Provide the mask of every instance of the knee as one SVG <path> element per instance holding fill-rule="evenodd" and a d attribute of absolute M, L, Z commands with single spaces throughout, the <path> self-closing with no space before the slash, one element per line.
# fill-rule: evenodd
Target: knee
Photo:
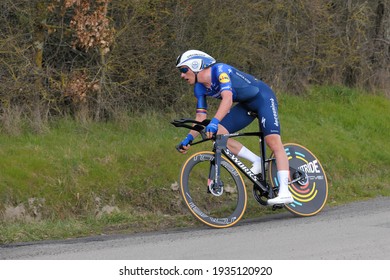
<path fill-rule="evenodd" d="M 280 135 L 276 134 L 272 134 L 265 137 L 265 141 L 272 151 L 276 151 L 284 148 L 283 147 L 283 146 Z"/>
<path fill-rule="evenodd" d="M 218 126 L 218 130 L 217 134 L 228 134 L 229 132 L 223 125 L 219 124 Z"/>

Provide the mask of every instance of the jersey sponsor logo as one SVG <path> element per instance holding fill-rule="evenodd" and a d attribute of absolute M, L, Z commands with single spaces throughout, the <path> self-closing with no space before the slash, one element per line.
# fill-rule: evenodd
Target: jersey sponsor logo
<path fill-rule="evenodd" d="M 246 82 L 249 84 L 251 84 L 251 81 L 248 79 L 243 75 L 237 71 L 234 73 L 241 78 Z"/>
<path fill-rule="evenodd" d="M 275 100 L 272 98 L 270 99 L 271 103 L 271 108 L 273 113 L 274 121 L 274 125 L 278 127 L 279 127 L 279 122 L 278 115 L 276 107 Z"/>
<path fill-rule="evenodd" d="M 232 91 L 232 87 L 229 85 L 225 85 L 227 86 L 222 86 L 220 90 L 221 93 L 223 90 L 227 90 Z"/>
<path fill-rule="evenodd" d="M 219 76 L 219 82 L 222 83 L 226 83 L 230 82 L 230 79 L 227 73 L 221 73 Z"/>

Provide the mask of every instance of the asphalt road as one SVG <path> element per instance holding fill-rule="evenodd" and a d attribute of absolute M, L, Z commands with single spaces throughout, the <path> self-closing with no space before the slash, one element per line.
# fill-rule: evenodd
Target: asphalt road
<path fill-rule="evenodd" d="M 288 212 L 272 215 L 262 218 L 239 222 L 235 227 L 227 229 L 213 229 L 203 226 L 191 229 L 141 234 L 105 236 L 59 241 L 51 241 L 6 245 L 0 246 L 0 259 L 23 260 L 39 259 L 44 260 L 176 260 L 231 260 L 240 259 L 255 260 L 259 259 L 268 260 L 339 260 L 343 259 L 354 260 L 390 260 L 390 197 L 386 197 L 334 207 L 327 207 L 316 216 L 303 218 L 295 217 Z"/>

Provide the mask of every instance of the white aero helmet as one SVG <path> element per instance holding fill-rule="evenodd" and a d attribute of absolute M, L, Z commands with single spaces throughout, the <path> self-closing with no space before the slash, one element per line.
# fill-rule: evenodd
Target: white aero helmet
<path fill-rule="evenodd" d="M 206 53 L 198 50 L 189 50 L 178 56 L 176 63 L 176 67 L 178 68 L 183 66 L 187 66 L 190 69 L 195 73 L 197 73 L 210 66 L 215 63 L 216 63 L 216 60 L 212 57 Z"/>

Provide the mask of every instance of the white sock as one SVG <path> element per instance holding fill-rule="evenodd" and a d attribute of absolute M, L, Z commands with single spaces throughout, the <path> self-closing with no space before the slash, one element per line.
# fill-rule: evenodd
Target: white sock
<path fill-rule="evenodd" d="M 285 195 L 290 193 L 290 192 L 288 188 L 289 174 L 289 170 L 281 170 L 277 172 L 277 175 L 279 183 L 279 196 L 281 195 Z"/>
<path fill-rule="evenodd" d="M 261 160 L 261 158 L 252 152 L 244 146 L 243 146 L 237 155 L 238 156 L 250 161 L 253 163 Z"/>

